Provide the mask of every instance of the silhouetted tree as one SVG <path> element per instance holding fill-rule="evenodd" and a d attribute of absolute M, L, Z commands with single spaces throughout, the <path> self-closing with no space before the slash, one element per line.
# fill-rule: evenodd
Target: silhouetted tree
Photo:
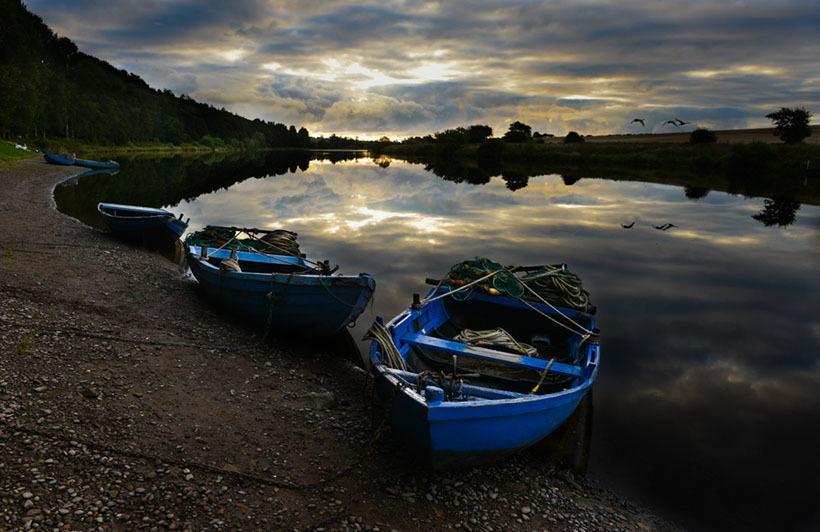
<path fill-rule="evenodd" d="M 564 143 L 582 143 L 586 141 L 583 136 L 574 131 L 570 131 L 564 138 Z"/>
<path fill-rule="evenodd" d="M 466 144 L 468 139 L 466 130 L 460 127 L 458 128 L 436 133 L 435 137 L 436 141 L 436 151 L 438 156 L 450 156 L 465 144 Z"/>
<path fill-rule="evenodd" d="M 717 137 L 715 133 L 706 128 L 697 128 L 690 134 L 689 143 L 692 144 L 708 144 L 717 142 Z"/>
<path fill-rule="evenodd" d="M 796 213 L 799 209 L 801 204 L 793 199 L 780 197 L 781 198 L 768 199 L 764 200 L 764 208 L 758 213 L 751 217 L 761 222 L 766 226 L 787 226 L 793 224 L 796 218 Z"/>
<path fill-rule="evenodd" d="M 491 137 L 493 133 L 491 127 L 486 125 L 472 125 L 467 128 L 467 134 L 469 143 L 480 143 L 489 137 Z"/>
<path fill-rule="evenodd" d="M 521 143 L 528 142 L 531 138 L 531 126 L 518 121 L 511 123 L 509 129 L 503 137 L 504 141 L 512 143 Z"/>
<path fill-rule="evenodd" d="M 811 129 L 809 125 L 812 114 L 804 108 L 785 108 L 785 107 L 776 112 L 766 115 L 766 117 L 773 121 L 776 131 L 776 135 L 787 144 L 794 144 L 802 142 L 802 140 L 811 135 Z"/>
<path fill-rule="evenodd" d="M 308 147 L 310 144 L 310 138 L 309 133 L 307 129 L 303 127 L 298 130 L 297 137 L 298 135 L 298 143 L 299 147 Z"/>

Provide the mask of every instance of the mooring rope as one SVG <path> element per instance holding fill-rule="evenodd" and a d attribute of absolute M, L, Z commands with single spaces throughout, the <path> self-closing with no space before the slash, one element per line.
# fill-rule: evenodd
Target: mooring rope
<path fill-rule="evenodd" d="M 404 360 L 395 344 L 388 328 L 378 321 L 374 321 L 371 326 L 362 338 L 364 340 L 370 339 L 376 341 L 381 347 L 384 355 L 392 368 L 399 369 L 406 371 L 407 367 Z"/>

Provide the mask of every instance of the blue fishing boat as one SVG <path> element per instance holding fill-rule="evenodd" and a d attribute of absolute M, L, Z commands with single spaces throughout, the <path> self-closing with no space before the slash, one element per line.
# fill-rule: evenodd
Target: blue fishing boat
<path fill-rule="evenodd" d="M 92 169 L 117 169 L 121 166 L 116 161 L 112 161 L 102 162 L 89 160 L 75 159 L 73 165 L 80 166 Z"/>
<path fill-rule="evenodd" d="M 186 239 L 188 265 L 204 292 L 228 312 L 263 330 L 313 337 L 333 335 L 354 323 L 367 306 L 375 290 L 375 280 L 365 272 L 357 275 L 337 275 L 327 262 L 310 262 L 299 251 L 294 232 L 208 226 L 203 232 L 194 233 Z M 219 230 L 222 239 L 214 241 L 202 234 Z M 241 239 L 240 234 L 251 235 Z"/>
<path fill-rule="evenodd" d="M 70 166 L 74 165 L 76 160 L 73 156 L 55 154 L 53 153 L 45 153 L 44 158 L 48 163 L 57 165 Z"/>
<path fill-rule="evenodd" d="M 178 218 L 172 213 L 163 209 L 108 203 L 99 203 L 97 207 L 98 211 L 112 232 L 124 238 L 139 240 L 148 243 L 153 241 L 172 240 L 179 238 L 184 232 L 190 220 L 183 221 L 182 213 Z"/>
<path fill-rule="evenodd" d="M 475 276 L 467 282 L 449 277 L 435 286 L 422 301 L 416 294 L 412 306 L 385 324 L 378 319 L 369 332 L 371 368 L 379 394 L 389 403 L 388 413 L 394 433 L 435 468 L 470 466 L 497 459 L 533 445 L 555 431 L 573 413 L 597 377 L 599 361 L 598 333 L 592 307 L 585 303 L 580 309 L 557 306 L 550 301 L 557 299 L 543 289 L 551 276 L 563 277 L 565 269 L 545 267 L 520 277 L 515 269 L 504 268 L 499 271 L 485 270 L 487 277 Z"/>

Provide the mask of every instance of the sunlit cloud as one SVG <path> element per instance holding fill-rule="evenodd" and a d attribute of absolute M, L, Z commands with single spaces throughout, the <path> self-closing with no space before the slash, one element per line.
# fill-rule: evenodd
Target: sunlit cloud
<path fill-rule="evenodd" d="M 75 40 L 84 50 L 141 76 L 154 87 L 168 88 L 248 116 L 307 126 L 313 134 L 342 133 L 366 138 L 420 134 L 471 123 L 487 123 L 501 134 L 512 120 L 524 120 L 537 130 L 561 134 L 573 129 L 586 134 L 637 132 L 629 121 L 639 112 L 647 119 L 647 131 L 663 131 L 663 122 L 676 115 L 696 125 L 723 128 L 767 125 L 765 115 L 777 106 L 798 105 L 820 109 L 817 73 L 820 69 L 820 12 L 814 2 L 787 0 L 774 3 L 752 0 L 739 9 L 735 4 L 686 0 L 672 4 L 648 4 L 637 0 L 593 2 L 489 1 L 482 4 L 410 2 L 366 4 L 345 0 L 331 3 L 255 0 L 231 2 L 170 0 L 159 2 L 28 0 L 27 5 L 61 33 Z"/>

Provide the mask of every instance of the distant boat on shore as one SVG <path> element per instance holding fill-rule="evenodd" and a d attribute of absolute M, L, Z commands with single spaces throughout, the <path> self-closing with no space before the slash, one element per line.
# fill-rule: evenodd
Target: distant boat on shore
<path fill-rule="evenodd" d="M 51 153 L 45 153 L 44 158 L 48 163 L 53 164 L 67 166 L 79 166 L 92 169 L 117 169 L 121 166 L 115 161 L 102 162 L 89 160 L 77 159 L 71 155 L 62 155 Z"/>
<path fill-rule="evenodd" d="M 75 165 L 76 159 L 72 156 L 66 155 L 62 155 L 51 153 L 44 153 L 44 159 L 50 164 L 60 165 L 65 166 L 71 166 Z"/>

